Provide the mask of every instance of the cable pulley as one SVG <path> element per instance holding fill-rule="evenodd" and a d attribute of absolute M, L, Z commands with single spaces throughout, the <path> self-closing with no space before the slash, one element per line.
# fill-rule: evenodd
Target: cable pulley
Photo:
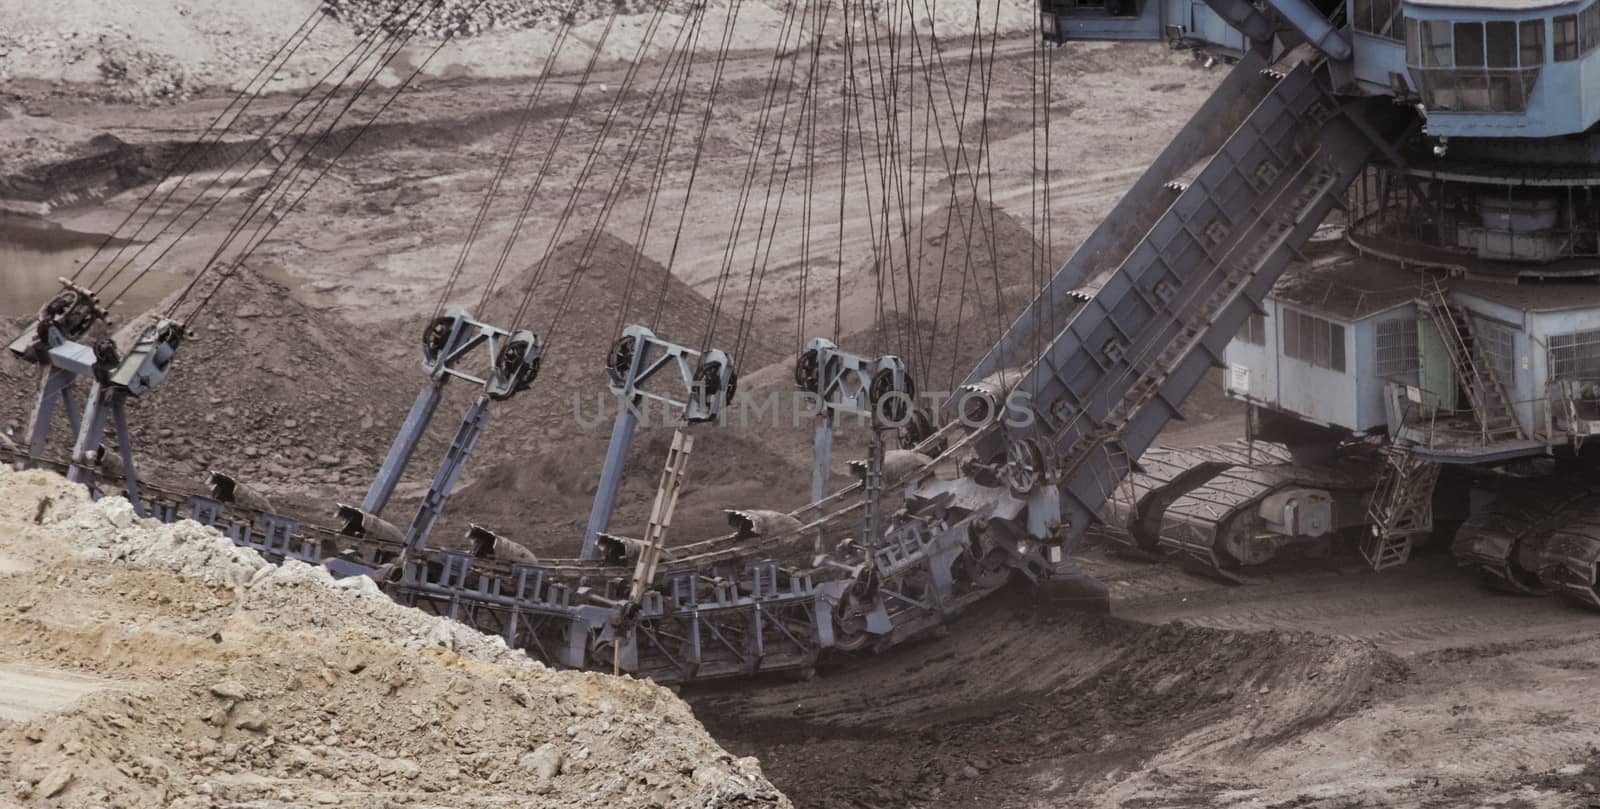
<path fill-rule="evenodd" d="M 496 401 L 503 401 L 531 386 L 538 376 L 542 358 L 538 338 L 531 332 L 524 330 L 512 335 L 499 352 L 495 362 L 495 375 L 487 387 L 489 397 Z"/>
<path fill-rule="evenodd" d="M 898 357 L 886 356 L 880 358 L 878 370 L 874 374 L 869 389 L 869 398 L 875 417 L 891 424 L 901 424 L 905 422 L 914 406 L 916 387 L 914 381 Z"/>

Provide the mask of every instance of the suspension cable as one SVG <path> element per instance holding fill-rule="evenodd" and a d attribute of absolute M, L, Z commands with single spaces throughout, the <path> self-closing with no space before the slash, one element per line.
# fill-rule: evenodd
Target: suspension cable
<path fill-rule="evenodd" d="M 613 29 L 621 9 L 620 5 L 614 8 L 593 48 L 556 132 L 547 149 L 532 183 L 524 196 L 523 203 L 503 246 L 480 300 L 480 309 L 486 307 L 497 287 L 532 208 L 550 173 L 571 121 L 575 118 L 583 96 L 590 82 L 596 65 Z"/>
<path fill-rule="evenodd" d="M 83 275 L 110 244 L 141 212 L 165 184 L 201 154 L 208 136 L 216 132 L 212 144 L 219 143 L 239 122 L 249 107 L 261 98 L 270 82 L 307 41 L 326 16 L 319 6 L 306 19 L 279 47 L 246 83 L 223 110 L 216 115 L 202 132 L 166 170 L 113 230 L 109 232 L 86 261 L 82 263 L 72 277 L 74 283 Z M 137 227 L 89 284 L 91 288 L 98 287 L 105 273 L 115 265 L 129 244 L 138 240 L 143 231 L 169 202 L 188 177 L 186 173 L 178 182 L 172 185 Z"/>
<path fill-rule="evenodd" d="M 320 171 L 290 203 L 281 209 L 282 213 L 270 218 L 270 226 L 258 232 L 231 263 L 235 268 L 248 259 L 294 211 L 299 205 L 332 170 L 335 165 L 426 69 L 431 62 L 456 35 L 456 30 L 451 30 L 446 33 L 424 58 L 394 89 L 375 111 L 362 123 L 354 135 L 345 141 L 332 158 L 325 162 Z M 191 325 L 201 312 L 205 311 L 210 302 L 235 271 L 221 276 L 184 322 Z M 388 65 L 420 27 L 420 22 L 418 28 L 403 36 L 401 46 L 383 62 L 383 68 Z M 353 99 L 330 125 L 324 136 L 332 132 L 338 122 L 354 103 Z M 464 13 L 469 17 L 487 0 L 476 0 Z M 301 162 L 308 161 L 314 149 L 307 151 Z M 370 79 L 362 89 L 370 85 Z"/>
<path fill-rule="evenodd" d="M 488 218 L 500 190 L 533 119 L 533 114 L 542 98 L 553 67 L 562 51 L 573 24 L 576 7 L 574 2 L 564 14 L 556 36 L 509 140 L 504 153 L 493 173 L 483 200 L 464 240 L 455 264 L 437 301 L 430 320 L 437 319 L 447 303 L 467 263 L 471 250 Z"/>
<path fill-rule="evenodd" d="M 671 83 L 680 69 L 688 65 L 690 48 L 684 44 L 695 39 L 689 25 L 682 25 L 678 30 L 668 51 L 667 63 L 646 95 L 646 108 L 636 125 L 603 200 L 594 224 L 590 229 L 577 261 L 571 272 L 547 331 L 552 345 L 561 322 L 570 306 L 579 280 L 588 269 L 608 223 L 623 195 L 629 177 L 646 141 L 646 137 L 654 128 L 655 119 L 665 105 L 668 95 L 662 89 Z M 623 303 L 618 313 L 626 318 L 629 291 L 625 290 Z M 631 77 L 623 82 L 625 90 Z"/>
<path fill-rule="evenodd" d="M 701 349 L 708 350 L 714 340 L 721 311 L 731 276 L 735 255 L 759 164 L 760 155 L 765 145 L 783 62 L 784 47 L 788 41 L 798 4 L 787 4 L 778 40 L 768 70 L 764 101 L 760 110 L 751 148 L 746 163 L 726 240 L 717 280 L 712 297 L 711 311 Z"/>
<path fill-rule="evenodd" d="M 731 0 L 724 22 L 724 28 L 719 46 L 711 83 L 697 141 L 685 195 L 666 268 L 667 280 L 672 277 L 696 183 L 702 161 L 717 98 L 721 85 L 742 0 Z M 658 301 L 651 322 L 659 323 L 665 300 L 664 294 Z"/>
<path fill-rule="evenodd" d="M 793 130 L 775 206 L 773 202 L 773 186 L 777 179 L 779 154 L 783 151 L 783 133 L 787 131 L 794 87 L 794 78 L 800 61 L 798 57 L 790 60 L 788 75 L 784 78 L 785 92 L 766 183 L 764 198 L 751 257 L 750 275 L 747 283 L 734 343 L 736 357 L 743 355 L 744 346 L 748 343 L 767 269 L 770 263 L 772 244 L 775 240 L 787 191 L 796 146 L 803 127 L 803 120 Z M 799 27 L 795 36 L 796 53 L 806 39 L 807 15 L 801 14 Z M 773 224 L 772 238 L 767 239 L 766 260 L 762 260 L 762 244 L 770 212 Z M 802 115 L 806 96 L 810 91 L 809 84 L 803 93 L 801 103 Z M 781 49 L 786 43 L 780 42 Z"/>
<path fill-rule="evenodd" d="M 688 82 L 692 74 L 705 14 L 706 0 L 700 0 L 691 11 L 691 19 L 683 23 L 693 29 L 669 107 L 668 120 L 658 146 L 639 227 L 629 265 L 623 296 L 623 304 L 613 332 L 620 334 L 628 321 L 637 277 L 642 265 L 659 202 L 664 188 L 665 177 L 672 147 L 675 141 L 687 95 Z M 669 292 L 671 276 L 664 273 L 658 295 L 656 311 Z M 652 330 L 658 325 L 651 323 Z"/>
<path fill-rule="evenodd" d="M 566 205 L 548 239 L 541 258 L 535 265 L 533 275 L 513 319 L 514 329 L 521 327 L 532 301 L 564 232 L 578 204 L 582 192 L 614 125 L 621 107 L 635 78 L 667 8 L 668 0 L 661 0 L 640 41 L 634 58 L 625 72 L 624 77 L 575 180 Z"/>
<path fill-rule="evenodd" d="M 312 144 L 301 152 L 298 158 L 280 163 L 268 176 L 262 193 L 237 217 L 222 241 L 203 264 L 202 269 L 183 290 L 167 311 L 171 318 L 197 287 L 207 270 L 218 264 L 225 253 L 245 230 L 263 214 L 269 221 L 275 196 L 287 196 L 293 182 L 309 163 L 313 154 L 335 130 L 338 124 L 369 88 L 377 76 L 399 53 L 422 23 L 441 3 L 435 0 L 435 7 L 420 19 L 415 16 L 421 7 L 414 10 L 399 30 L 386 38 L 383 49 L 349 97 Z M 310 121 L 307 132 L 312 129 L 339 89 L 335 87 L 314 107 L 306 120 Z M 364 56 L 353 64 L 340 86 L 366 61 Z M 401 34 L 414 19 L 418 27 L 408 34 Z M 194 227 L 204 218 L 203 214 L 189 226 Z M 206 213 L 222 201 L 220 197 Z M 287 141 L 293 130 L 279 142 Z M 248 176 L 248 171 L 236 183 Z"/>
<path fill-rule="evenodd" d="M 280 147 L 290 141 L 301 126 L 314 119 L 338 91 L 354 74 L 379 42 L 375 29 L 373 34 L 360 40 L 304 91 L 268 125 L 263 134 L 270 133 L 298 109 L 343 66 L 348 62 L 344 75 L 314 104 L 268 145 L 259 149 L 256 159 L 239 174 L 131 280 L 113 300 L 118 300 L 152 270 L 209 215 L 236 191 L 250 175 Z M 105 281 L 100 291 L 106 290 L 172 227 L 182 220 L 185 214 L 199 204 L 245 158 L 242 154 L 228 167 L 211 179 L 172 219 Z M 176 302 L 181 303 L 197 282 L 204 271 L 203 267 L 180 294 Z M 418 0 L 410 15 L 415 15 L 428 0 Z M 268 182 L 284 167 L 281 163 L 269 176 Z M 382 40 L 386 42 L 394 35 L 390 34 Z"/>

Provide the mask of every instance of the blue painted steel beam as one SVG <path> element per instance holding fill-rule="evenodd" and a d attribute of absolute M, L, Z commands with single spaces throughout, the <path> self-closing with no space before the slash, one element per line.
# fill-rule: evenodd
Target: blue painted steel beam
<path fill-rule="evenodd" d="M 442 396 L 442 380 L 420 391 L 405 419 L 362 503 L 361 510 L 374 515 L 381 514 L 408 465 L 437 408 Z"/>
<path fill-rule="evenodd" d="M 581 559 L 598 559 L 598 536 L 608 530 L 621 484 L 627 456 L 638 422 L 636 411 L 625 403 L 615 419 L 600 480 L 593 503 L 580 555 Z"/>

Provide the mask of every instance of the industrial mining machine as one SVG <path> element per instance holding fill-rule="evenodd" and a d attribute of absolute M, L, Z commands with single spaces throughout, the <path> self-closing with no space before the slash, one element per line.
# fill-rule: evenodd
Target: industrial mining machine
<path fill-rule="evenodd" d="M 1600 4 L 1590 2 L 1217 0 L 1043 0 L 1041 39 L 1160 39 L 1233 64 L 1225 80 L 977 365 L 942 412 L 917 411 L 909 363 L 895 355 L 863 356 L 816 337 L 796 361 L 795 384 L 817 401 L 812 503 L 791 513 L 734 509 L 729 535 L 670 546 L 666 540 L 697 430 L 735 400 L 735 352 L 668 341 L 641 324 L 624 327 L 604 367 L 620 406 L 592 512 L 575 559 L 533 559 L 496 532 L 474 526 L 471 551 L 431 548 L 426 539 L 485 426 L 490 407 L 532 388 L 549 347 L 518 321 L 503 329 L 441 304 L 420 342 L 426 383 L 361 505 L 340 506 L 337 525 L 281 515 L 232 476 L 215 473 L 206 492 L 137 485 L 125 438 L 120 476 L 98 466 L 105 411 L 160 382 L 193 315 L 173 308 L 126 357 L 78 342 L 105 313 L 97 290 L 70 282 L 12 350 L 43 370 L 30 444 L 9 450 L 19 463 L 70 466 L 76 478 L 106 489 L 119 479 L 142 514 L 209 523 L 269 558 L 326 565 L 336 576 L 369 575 L 396 601 L 466 623 L 554 665 L 624 672 L 669 683 L 797 670 L 927 635 L 988 594 L 1027 582 L 1085 582 L 1072 553 L 1088 532 L 1225 572 L 1350 535 L 1375 569 L 1402 562 L 1436 527 L 1459 521 L 1455 552 L 1509 588 L 1561 592 L 1594 602 L 1599 539 L 1587 531 L 1580 445 L 1598 420 L 1600 209 L 1590 196 L 1591 128 L 1600 108 L 1587 105 L 1583 72 L 1600 40 Z M 610 521 L 640 405 L 650 401 L 679 416 L 652 514 L 640 538 L 613 533 Z M 1251 404 L 1253 441 L 1192 451 L 1151 448 L 1210 370 L 1223 368 L 1230 393 Z M 480 389 L 414 518 L 402 527 L 381 516 L 451 380 Z M 835 427 L 845 415 L 865 418 L 871 445 L 858 484 L 827 492 Z M 51 412 L 64 399 L 78 440 L 70 460 L 52 461 L 45 449 Z M 300 133 L 267 144 L 283 169 L 332 163 Z M 69 394 L 78 375 L 95 379 L 88 415 L 77 419 Z M 203 269 L 220 286 L 259 240 Z M 661 80 L 688 75 L 675 48 Z M 617 117 L 618 93 L 595 148 Z M 520 129 L 501 166 L 513 164 Z"/>

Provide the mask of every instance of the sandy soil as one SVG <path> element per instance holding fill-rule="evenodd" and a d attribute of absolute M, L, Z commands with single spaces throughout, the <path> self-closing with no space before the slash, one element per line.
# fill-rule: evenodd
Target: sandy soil
<path fill-rule="evenodd" d="M 599 675 L 554 672 L 472 630 L 398 606 L 361 578 L 335 584 L 318 568 L 298 564 L 277 568 L 193 522 L 170 526 L 135 518 L 127 501 L 112 497 L 90 505 L 79 488 L 51 474 L 0 469 L 0 555 L 29 565 L 0 575 L 0 622 L 8 642 L 0 656 L 0 772 L 9 798 L 45 807 L 191 807 L 247 805 L 448 806 L 556 805 L 750 809 L 787 806 L 750 759 L 736 760 L 715 745 L 681 702 L 654 684 Z"/>

